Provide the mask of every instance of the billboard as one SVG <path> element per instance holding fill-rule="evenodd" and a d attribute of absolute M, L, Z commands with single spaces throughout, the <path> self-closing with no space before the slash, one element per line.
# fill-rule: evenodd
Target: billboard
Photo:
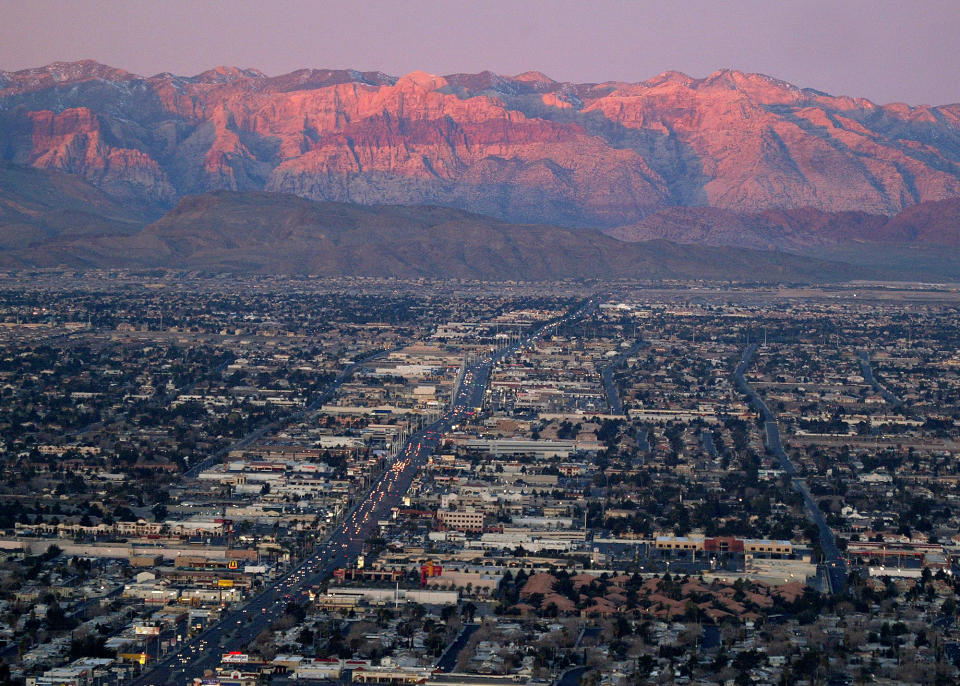
<path fill-rule="evenodd" d="M 231 653 L 222 654 L 221 658 L 221 662 L 226 663 L 248 663 L 250 658 L 248 654 L 237 652 L 229 652 Z"/>

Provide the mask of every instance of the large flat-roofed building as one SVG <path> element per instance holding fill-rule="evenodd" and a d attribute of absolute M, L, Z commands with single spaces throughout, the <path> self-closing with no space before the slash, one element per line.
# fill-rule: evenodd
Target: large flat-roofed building
<path fill-rule="evenodd" d="M 438 521 L 445 527 L 461 531 L 473 533 L 481 533 L 484 529 L 485 517 L 485 513 L 478 510 L 469 509 L 465 510 L 439 510 L 437 514 Z"/>
<path fill-rule="evenodd" d="M 320 596 L 321 600 L 338 598 L 343 599 L 348 599 L 354 603 L 363 602 L 373 604 L 416 603 L 427 605 L 456 605 L 460 597 L 456 590 L 423 589 L 385 588 L 371 587 L 338 587 L 331 587 L 325 596 Z"/>
<path fill-rule="evenodd" d="M 416 684 L 422 684 L 430 677 L 430 670 L 420 669 L 410 669 L 399 667 L 375 667 L 353 670 L 351 679 L 354 683 L 391 685 Z"/>
<path fill-rule="evenodd" d="M 542 458 L 567 458 L 576 451 L 576 442 L 572 440 L 536 440 L 514 439 L 471 439 L 466 441 L 465 447 L 469 450 L 488 453 L 495 456 L 524 455 L 530 455 Z"/>
<path fill-rule="evenodd" d="M 704 550 L 704 537 L 700 536 L 683 537 L 667 536 L 659 536 L 655 538 L 655 546 L 657 550 L 666 551 L 700 551 Z"/>
<path fill-rule="evenodd" d="M 780 540 L 754 539 L 745 539 L 743 542 L 744 553 L 755 556 L 758 555 L 764 556 L 769 555 L 790 555 L 794 553 L 793 545 L 790 541 Z"/>
<path fill-rule="evenodd" d="M 684 551 L 716 553 L 730 553 L 764 557 L 769 556 L 788 556 L 793 555 L 795 551 L 792 542 L 784 540 L 748 539 L 733 537 L 714 537 L 708 538 L 701 535 L 692 535 L 687 537 L 665 536 L 659 536 L 655 538 L 655 548 L 660 551 Z"/>
<path fill-rule="evenodd" d="M 423 686 L 524 686 L 529 682 L 527 678 L 519 674 L 493 675 L 466 673 L 441 673 L 434 672 Z"/>

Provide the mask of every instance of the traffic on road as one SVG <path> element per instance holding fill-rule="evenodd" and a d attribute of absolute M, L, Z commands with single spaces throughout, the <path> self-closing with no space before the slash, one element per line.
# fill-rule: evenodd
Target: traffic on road
<path fill-rule="evenodd" d="M 526 337 L 489 355 L 476 360 L 464 370 L 463 378 L 450 409 L 440 418 L 409 437 L 389 466 L 374 482 L 365 496 L 356 503 L 329 537 L 317 546 L 313 552 L 267 588 L 241 606 L 225 613 L 221 620 L 162 658 L 132 682 L 136 686 L 160 686 L 172 679 L 181 684 L 204 676 L 204 671 L 219 665 L 222 653 L 242 650 L 261 632 L 282 616 L 288 603 L 327 579 L 336 568 L 347 566 L 363 551 L 364 541 L 374 533 L 380 520 L 388 518 L 393 508 L 399 504 L 417 473 L 442 440 L 443 436 L 466 417 L 474 415 L 481 407 L 492 365 L 513 354 L 523 345 L 528 345 L 563 323 L 578 318 L 596 307 L 596 301 L 590 300 L 563 316 L 541 325 Z M 354 364 L 339 376 L 322 397 L 330 397 L 358 364 Z M 255 433 L 259 436 L 266 429 L 260 428 Z M 253 440 L 257 436 L 247 436 L 244 441 Z"/>

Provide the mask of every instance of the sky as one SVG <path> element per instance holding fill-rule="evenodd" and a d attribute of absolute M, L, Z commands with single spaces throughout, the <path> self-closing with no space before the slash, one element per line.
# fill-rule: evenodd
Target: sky
<path fill-rule="evenodd" d="M 352 68 L 401 75 L 417 69 L 437 74 L 488 70 L 509 75 L 536 69 L 559 81 L 640 81 L 672 69 L 700 78 L 722 68 L 761 73 L 837 95 L 864 96 L 878 103 L 943 104 L 960 102 L 960 0 L 654 0 L 511 0 L 400 0 L 374 2 L 367 0 L 276 0 L 260 2 L 235 0 L 0 0 L 0 70 L 12 71 L 51 63 L 89 58 L 142 75 L 169 72 L 189 76 L 219 65 L 256 68 L 271 76 L 302 68 Z"/>

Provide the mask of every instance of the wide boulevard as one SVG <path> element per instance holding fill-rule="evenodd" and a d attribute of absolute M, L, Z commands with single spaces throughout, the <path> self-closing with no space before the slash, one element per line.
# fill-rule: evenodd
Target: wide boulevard
<path fill-rule="evenodd" d="M 330 536 L 318 545 L 311 554 L 261 592 L 240 606 L 224 613 L 219 621 L 163 657 L 130 683 L 136 686 L 158 686 L 168 683 L 183 684 L 204 676 L 205 670 L 213 670 L 220 664 L 222 653 L 244 650 L 257 635 L 282 616 L 288 603 L 300 597 L 311 586 L 318 585 L 330 576 L 334 569 L 348 565 L 362 552 L 364 542 L 375 530 L 379 521 L 390 517 L 392 509 L 398 505 L 420 468 L 424 465 L 447 431 L 481 407 L 490 372 L 495 362 L 515 353 L 520 346 L 527 345 L 560 326 L 584 315 L 597 306 L 591 299 L 563 316 L 539 326 L 521 340 L 490 355 L 476 360 L 464 370 L 461 381 L 448 413 L 411 436 L 384 472 L 375 480 L 367 494 L 352 508 Z M 339 386 L 343 379 L 342 375 L 334 384 Z"/>
<path fill-rule="evenodd" d="M 757 348 L 757 344 L 752 344 L 747 347 L 735 372 L 737 384 L 748 396 L 753 404 L 761 413 L 766 433 L 767 448 L 778 457 L 781 467 L 791 480 L 794 488 L 802 495 L 810 520 L 817 526 L 824 558 L 820 571 L 826 577 L 827 590 L 832 593 L 840 593 L 845 586 L 847 579 L 846 563 L 837 546 L 834 534 L 827 523 L 822 512 L 810 494 L 804 480 L 799 477 L 796 469 L 783 448 L 780 434 L 776 419 L 760 396 L 747 382 L 744 375 L 752 360 Z"/>

